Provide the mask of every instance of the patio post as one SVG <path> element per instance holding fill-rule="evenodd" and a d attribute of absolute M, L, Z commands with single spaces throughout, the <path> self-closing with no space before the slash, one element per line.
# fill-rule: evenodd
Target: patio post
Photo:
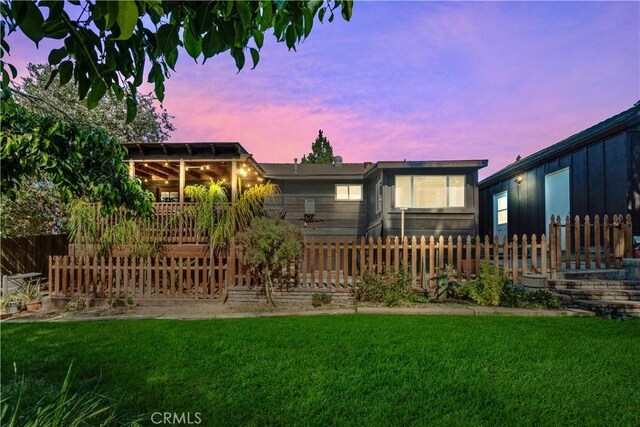
<path fill-rule="evenodd" d="M 237 162 L 236 160 L 232 160 L 231 165 L 231 200 L 232 202 L 236 201 L 238 188 L 237 187 L 238 180 L 237 169 Z"/>
<path fill-rule="evenodd" d="M 135 178 L 135 164 L 133 160 L 129 160 L 129 175 L 131 178 Z"/>
<path fill-rule="evenodd" d="M 179 165 L 180 168 L 179 173 L 179 200 L 180 204 L 184 204 L 184 190 L 186 178 L 186 172 L 185 163 L 183 159 L 181 159 Z"/>

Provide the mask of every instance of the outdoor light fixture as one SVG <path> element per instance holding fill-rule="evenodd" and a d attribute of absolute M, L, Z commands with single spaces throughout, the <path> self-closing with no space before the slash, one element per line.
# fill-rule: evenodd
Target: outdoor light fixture
<path fill-rule="evenodd" d="M 166 162 L 165 161 L 164 166 L 168 166 L 168 162 Z"/>
<path fill-rule="evenodd" d="M 247 171 L 243 168 L 238 171 L 238 172 L 241 176 L 245 177 L 247 175 Z"/>
<path fill-rule="evenodd" d="M 148 163 L 144 163 L 144 166 L 147 167 L 148 167 Z"/>
<path fill-rule="evenodd" d="M 165 184 L 168 184 L 170 182 L 167 180 L 165 180 Z"/>
<path fill-rule="evenodd" d="M 200 170 L 204 170 L 204 167 L 202 166 L 201 165 Z"/>
<path fill-rule="evenodd" d="M 514 181 L 518 184 L 521 184 L 522 183 L 524 178 L 522 177 L 524 176 L 520 175 L 516 177 Z"/>
<path fill-rule="evenodd" d="M 148 182 L 148 178 L 147 180 L 145 177 L 144 182 Z"/>
<path fill-rule="evenodd" d="M 209 166 L 207 164 L 206 169 L 209 170 Z"/>

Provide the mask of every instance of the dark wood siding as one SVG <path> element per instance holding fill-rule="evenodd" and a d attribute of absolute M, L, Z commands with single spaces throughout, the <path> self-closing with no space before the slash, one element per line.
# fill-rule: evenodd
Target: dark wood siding
<path fill-rule="evenodd" d="M 629 170 L 628 187 L 628 213 L 632 215 L 634 235 L 640 235 L 640 130 L 629 132 L 629 157 L 631 165 Z"/>
<path fill-rule="evenodd" d="M 606 139 L 600 140 L 558 158 L 551 159 L 535 167 L 489 185 L 482 185 L 480 189 L 480 234 L 493 234 L 493 195 L 508 189 L 509 217 L 508 229 L 509 235 L 518 234 L 541 234 L 545 232 L 548 218 L 545 218 L 545 201 L 544 188 L 546 175 L 570 167 L 570 202 L 571 216 L 627 214 L 627 194 L 631 192 L 625 183 L 629 181 L 630 171 L 638 168 L 631 164 L 627 141 L 627 131 L 613 135 Z M 524 179 L 520 185 L 515 182 L 516 175 L 522 175 Z"/>
<path fill-rule="evenodd" d="M 355 180 L 341 179 L 336 181 L 330 180 L 282 180 L 274 181 L 280 188 L 281 194 L 267 203 L 266 209 L 276 212 L 286 210 L 285 220 L 303 229 L 305 235 L 317 237 L 356 237 L 365 235 L 367 220 L 365 202 L 349 201 L 335 201 L 335 184 L 363 184 L 362 180 Z M 315 199 L 315 218 L 320 222 L 303 224 L 305 199 Z M 367 200 L 367 189 L 363 187 L 364 195 L 364 200 Z"/>

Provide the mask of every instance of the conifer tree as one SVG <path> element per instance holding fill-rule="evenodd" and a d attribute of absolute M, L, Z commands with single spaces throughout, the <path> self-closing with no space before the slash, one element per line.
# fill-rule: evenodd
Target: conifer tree
<path fill-rule="evenodd" d="M 333 149 L 330 143 L 327 138 L 323 135 L 323 131 L 320 129 L 318 135 L 316 139 L 312 144 L 312 152 L 307 155 L 303 155 L 301 163 L 306 164 L 329 164 L 333 163 L 334 159 Z"/>

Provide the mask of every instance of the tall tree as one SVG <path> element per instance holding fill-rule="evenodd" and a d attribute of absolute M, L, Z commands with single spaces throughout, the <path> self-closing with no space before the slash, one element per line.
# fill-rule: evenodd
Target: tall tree
<path fill-rule="evenodd" d="M 333 153 L 333 149 L 328 139 L 323 135 L 323 131 L 320 129 L 318 135 L 311 147 L 312 151 L 307 155 L 303 155 L 301 163 L 306 164 L 329 164 L 333 163 L 335 157 Z"/>
<path fill-rule="evenodd" d="M 152 93 L 138 95 L 138 113 L 134 121 L 125 125 L 126 106 L 110 93 L 105 96 L 95 109 L 89 110 L 84 102 L 79 101 L 76 88 L 71 85 L 61 85 L 54 83 L 47 86 L 52 70 L 51 66 L 44 64 L 29 64 L 27 68 L 28 74 L 17 88 L 16 101 L 30 109 L 41 109 L 48 104 L 57 108 L 46 108 L 47 113 L 63 118 L 68 118 L 82 124 L 102 128 L 112 137 L 123 143 L 150 142 L 165 142 L 175 128 L 171 122 L 172 118 L 164 108 L 158 108 L 153 104 L 156 100 Z"/>

